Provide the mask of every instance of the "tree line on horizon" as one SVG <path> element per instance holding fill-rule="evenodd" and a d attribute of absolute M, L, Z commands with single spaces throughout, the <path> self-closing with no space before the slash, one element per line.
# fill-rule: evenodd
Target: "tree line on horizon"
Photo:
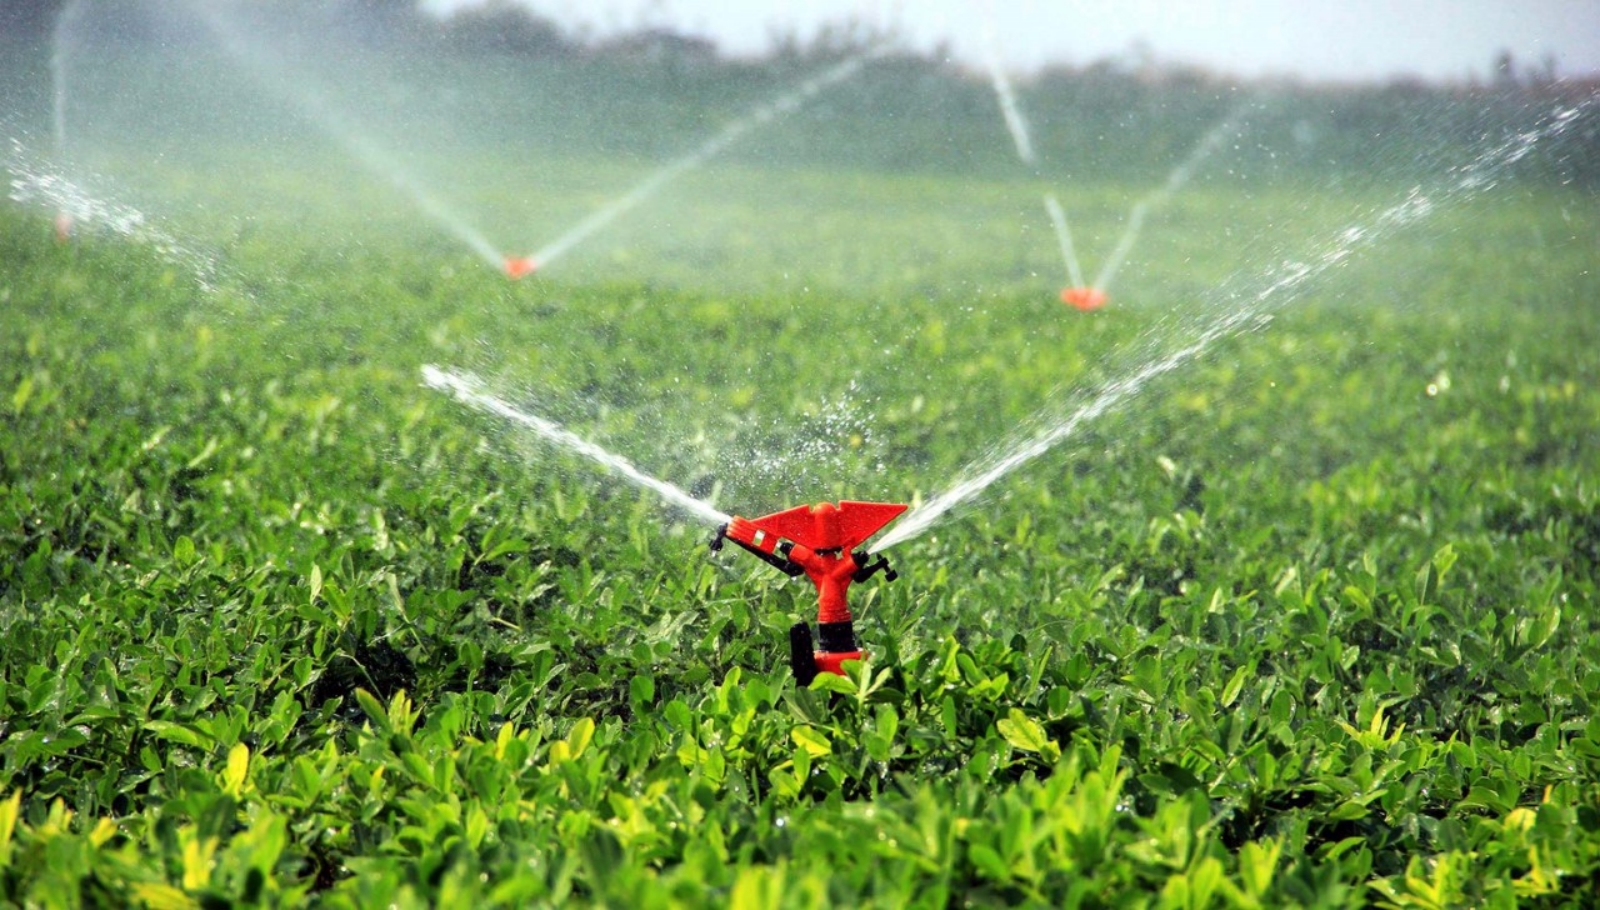
<path fill-rule="evenodd" d="M 1498 77 L 1479 84 L 1440 85 L 1411 80 L 1339 85 L 1241 79 L 1206 68 L 1174 65 L 1139 53 L 1080 64 L 1055 64 L 1017 81 L 1041 142 L 1051 148 L 1061 174 L 1155 180 L 1212 124 L 1220 122 L 1244 98 L 1274 100 L 1252 116 L 1248 142 L 1235 150 L 1242 180 L 1298 168 L 1325 175 L 1350 162 L 1371 161 L 1374 137 L 1381 137 L 1385 153 L 1451 157 L 1527 120 L 1550 101 L 1576 103 L 1600 93 L 1600 81 L 1558 81 L 1549 66 L 1522 72 L 1508 54 L 1498 61 Z M 777 32 L 765 57 L 729 57 L 712 41 L 654 25 L 608 36 L 585 34 L 510 0 L 490 0 L 441 17 L 423 11 L 414 0 L 324 0 L 346 34 L 378 51 L 497 66 L 515 77 L 580 92 L 601 92 L 660 121 L 663 104 L 677 113 L 652 128 L 609 137 L 611 146 L 643 155 L 668 154 L 683 143 L 670 124 L 682 121 L 692 131 L 771 96 L 803 74 L 896 37 L 852 19 L 833 23 L 806 37 Z M 1010 174 L 1015 162 L 1007 144 L 990 141 L 999 128 L 987 73 L 957 64 L 943 50 L 916 52 L 902 45 L 874 64 L 872 76 L 831 90 L 800 144 L 770 147 L 758 140 L 750 151 L 773 159 L 853 167 L 955 170 L 966 173 Z M 0 53 L 0 77 L 18 81 L 10 102 L 23 112 L 48 109 L 48 57 L 57 18 L 69 0 L 10 0 L 0 5 L 0 42 L 31 42 L 32 54 Z M 1552 143 L 1547 178 L 1600 186 L 1600 164 L 1590 150 L 1600 143 L 1592 116 Z M 140 39 L 138 10 L 119 3 L 75 25 L 136 47 Z M 571 134 L 610 126 L 583 123 L 582 110 L 554 112 L 573 120 Z"/>
<path fill-rule="evenodd" d="M 713 40 L 661 25 L 645 25 L 603 38 L 569 27 L 514 0 L 486 0 L 440 17 L 422 10 L 419 0 L 321 0 L 375 40 L 421 40 L 472 53 L 493 53 L 550 59 L 588 57 L 619 58 L 674 65 L 732 63 Z M 1297 81 L 1290 83 L 1301 89 L 1374 90 L 1405 93 L 1487 91 L 1572 95 L 1600 90 L 1600 77 L 1560 79 L 1553 56 L 1530 64 L 1504 50 L 1489 61 L 1490 79 L 1462 84 L 1434 83 L 1412 77 L 1399 77 L 1365 85 L 1323 86 Z M 1108 56 L 1083 63 L 1060 62 L 1041 68 L 1029 81 L 1056 81 L 1080 76 L 1092 79 L 1132 78 L 1147 82 L 1240 84 L 1248 80 L 1198 66 L 1160 61 L 1146 49 L 1132 48 L 1128 54 Z M 850 17 L 824 24 L 808 39 L 791 30 L 772 32 L 770 48 L 762 59 L 737 62 L 799 62 L 845 57 L 899 36 Z M 57 20 L 72 0 L 9 0 L 0 6 L 0 34 L 13 43 L 49 44 Z M 946 48 L 936 48 L 924 55 L 901 49 L 895 54 L 939 67 L 951 58 Z M 1282 79 L 1249 81 L 1283 83 Z"/>

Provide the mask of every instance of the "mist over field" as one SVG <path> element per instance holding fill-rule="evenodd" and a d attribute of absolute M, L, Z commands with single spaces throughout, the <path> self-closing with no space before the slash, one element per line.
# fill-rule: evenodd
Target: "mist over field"
<path fill-rule="evenodd" d="M 1248 78 L 1150 54 L 1022 66 L 1004 52 L 1027 37 L 998 30 L 986 56 L 946 55 L 870 16 L 780 37 L 759 54 L 719 46 L 670 21 L 592 33 L 506 3 L 441 15 L 400 3 L 70 2 L 13 4 L 0 21 L 0 681 L 0 901 L 30 904 L 624 905 L 1493 906 L 1593 903 L 1600 866 L 1595 602 L 1600 569 L 1599 84 L 1521 55 L 1484 61 L 1484 77 L 1426 82 Z M 741 518 L 839 500 L 908 506 L 860 548 L 894 563 L 852 582 L 847 603 L 865 660 L 805 682 L 789 646 L 795 625 L 824 622 L 824 587 L 710 543 Z"/>

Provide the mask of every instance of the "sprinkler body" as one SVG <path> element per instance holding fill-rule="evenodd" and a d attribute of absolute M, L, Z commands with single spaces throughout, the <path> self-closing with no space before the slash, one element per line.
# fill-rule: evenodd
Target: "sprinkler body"
<path fill-rule="evenodd" d="M 1092 311 L 1101 307 L 1107 302 L 1107 294 L 1098 288 L 1090 287 L 1070 287 L 1062 290 L 1060 295 L 1062 302 L 1084 312 Z"/>
<path fill-rule="evenodd" d="M 504 259 L 503 269 L 508 278 L 515 280 L 531 274 L 537 270 L 538 264 L 532 256 L 526 257 L 508 257 Z"/>
<path fill-rule="evenodd" d="M 790 629 L 791 664 L 800 685 L 807 685 L 820 671 L 843 676 L 843 661 L 864 659 L 856 639 L 847 598 L 848 587 L 881 571 L 890 582 L 897 577 L 885 557 L 854 549 L 904 511 L 906 505 L 844 501 L 838 504 L 824 502 L 813 506 L 802 506 L 753 520 L 735 516 L 718 531 L 710 546 L 719 551 L 724 540 L 731 541 L 792 577 L 804 574 L 817 588 L 819 604 L 815 647 L 809 625 L 801 622 Z"/>

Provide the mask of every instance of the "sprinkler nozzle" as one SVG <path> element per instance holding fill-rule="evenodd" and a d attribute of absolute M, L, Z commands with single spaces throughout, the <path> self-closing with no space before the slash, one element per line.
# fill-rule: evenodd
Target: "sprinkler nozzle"
<path fill-rule="evenodd" d="M 1069 287 L 1061 291 L 1060 298 L 1063 303 L 1069 305 L 1082 312 L 1092 311 L 1104 306 L 1108 299 L 1107 295 L 1104 291 L 1093 287 Z"/>
<path fill-rule="evenodd" d="M 505 274 L 513 280 L 519 279 L 536 271 L 539 266 L 532 256 L 525 257 L 506 257 L 503 266 Z"/>

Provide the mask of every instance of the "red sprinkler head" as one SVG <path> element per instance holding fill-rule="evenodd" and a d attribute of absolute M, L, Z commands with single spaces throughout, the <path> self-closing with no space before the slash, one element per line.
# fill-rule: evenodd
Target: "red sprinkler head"
<path fill-rule="evenodd" d="M 538 264 L 532 256 L 525 257 L 506 257 L 504 261 L 504 271 L 508 278 L 515 280 L 531 274 L 537 270 Z"/>
<path fill-rule="evenodd" d="M 817 587 L 819 602 L 817 629 L 820 647 L 813 649 L 810 626 L 802 622 L 791 629 L 791 662 L 798 681 L 805 686 L 821 671 L 843 676 L 843 661 L 864 659 L 855 640 L 852 617 L 845 595 L 851 583 L 864 581 L 881 570 L 890 582 L 897 577 L 885 558 L 854 549 L 906 510 L 906 505 L 846 501 L 798 507 L 752 520 L 735 516 L 720 529 L 711 546 L 719 550 L 724 540 L 731 541 L 792 577 L 804 574 Z"/>
<path fill-rule="evenodd" d="M 1082 312 L 1089 312 L 1104 306 L 1108 299 L 1107 294 L 1098 288 L 1089 287 L 1063 288 L 1060 297 L 1062 302 Z"/>

